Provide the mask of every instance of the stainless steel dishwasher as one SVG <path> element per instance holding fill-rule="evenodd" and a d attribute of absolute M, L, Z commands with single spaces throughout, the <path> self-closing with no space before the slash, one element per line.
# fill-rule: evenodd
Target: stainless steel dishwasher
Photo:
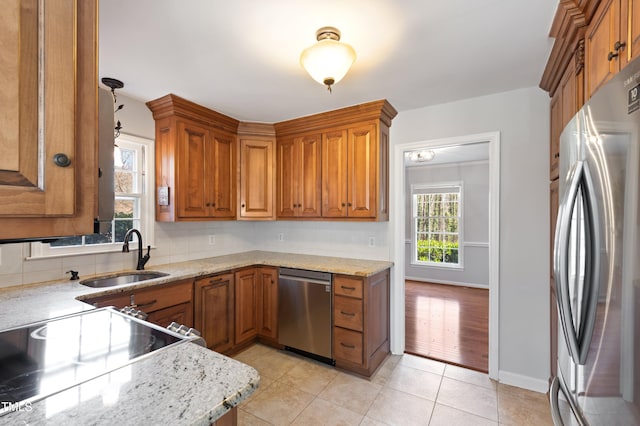
<path fill-rule="evenodd" d="M 322 361 L 332 363 L 332 316 L 331 289 L 332 277 L 330 273 L 284 268 L 279 268 L 278 295 L 278 327 L 279 343 L 285 346 L 285 349 L 297 352 L 313 357 Z"/>

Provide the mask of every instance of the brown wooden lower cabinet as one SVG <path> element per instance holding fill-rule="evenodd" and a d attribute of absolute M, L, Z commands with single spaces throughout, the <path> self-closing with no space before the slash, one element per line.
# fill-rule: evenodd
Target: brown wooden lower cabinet
<path fill-rule="evenodd" d="M 132 306 L 148 314 L 147 320 L 163 327 L 168 326 L 172 320 L 193 328 L 193 281 L 189 279 L 145 289 L 136 290 L 114 295 L 110 295 L 87 299 L 84 301 L 98 307 L 113 306 L 117 308 Z"/>
<path fill-rule="evenodd" d="M 258 288 L 258 304 L 257 308 L 258 324 L 258 336 L 261 342 L 273 344 L 277 344 L 278 334 L 278 268 L 272 267 L 260 267 L 258 270 L 259 283 Z"/>
<path fill-rule="evenodd" d="M 235 345 L 240 345 L 255 339 L 258 334 L 258 318 L 257 314 L 259 278 L 259 268 L 249 268 L 235 272 Z"/>
<path fill-rule="evenodd" d="M 237 407 L 233 407 L 232 409 L 213 423 L 212 426 L 236 426 L 237 424 Z"/>
<path fill-rule="evenodd" d="M 200 331 L 206 342 L 207 347 L 218 352 L 225 352 L 231 350 L 234 344 L 234 316 L 234 273 L 226 273 L 195 280 L 194 315 L 195 328 Z"/>
<path fill-rule="evenodd" d="M 371 376 L 390 352 L 389 332 L 389 269 L 369 277 L 359 277 L 339 275 L 334 275 L 334 300 L 333 354 L 337 367 L 352 371 L 365 376 Z"/>

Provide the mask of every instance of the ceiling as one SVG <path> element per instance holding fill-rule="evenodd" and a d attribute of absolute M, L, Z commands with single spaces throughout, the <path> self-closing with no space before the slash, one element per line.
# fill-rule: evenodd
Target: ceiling
<path fill-rule="evenodd" d="M 558 0 L 325 0 L 232 0 L 102 0 L 100 4 L 99 76 L 121 79 L 126 86 L 118 92 L 145 102 L 172 93 L 243 121 L 276 122 L 374 100 L 386 98 L 399 111 L 538 85 L 552 45 L 548 34 Z M 336 26 L 342 33 L 342 41 L 354 47 L 358 58 L 345 78 L 334 86 L 332 94 L 309 77 L 299 64 L 300 51 L 315 43 L 315 31 L 322 26 Z"/>

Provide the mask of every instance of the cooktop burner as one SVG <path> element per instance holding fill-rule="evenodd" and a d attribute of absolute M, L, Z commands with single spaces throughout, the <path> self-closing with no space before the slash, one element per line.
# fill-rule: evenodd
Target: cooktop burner
<path fill-rule="evenodd" d="M 124 366 L 141 356 L 184 340 L 181 336 L 168 330 L 123 314 L 110 308 L 96 310 L 63 317 L 0 332 L 0 416 L 16 408 L 11 405 L 35 401 Z"/>

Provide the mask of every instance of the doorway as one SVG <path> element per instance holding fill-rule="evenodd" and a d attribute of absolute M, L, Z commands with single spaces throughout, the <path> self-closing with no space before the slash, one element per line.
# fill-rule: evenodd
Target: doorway
<path fill-rule="evenodd" d="M 438 285 L 447 284 L 483 288 L 488 292 L 488 368 L 475 368 L 489 372 L 491 378 L 498 379 L 498 279 L 499 169 L 499 132 L 398 145 L 394 151 L 393 171 L 395 180 L 394 189 L 394 200 L 396 206 L 404 206 L 394 220 L 394 284 L 392 299 L 392 337 L 392 350 L 396 353 L 403 353 L 407 347 L 405 340 L 406 334 L 406 278 Z M 462 193 L 464 189 L 455 189 L 456 185 L 462 188 L 475 181 L 453 178 L 448 174 L 445 153 L 453 154 L 447 163 L 459 163 L 452 168 L 461 168 L 461 162 L 478 165 L 484 161 L 487 168 L 488 192 L 487 212 L 482 219 L 485 233 L 483 238 L 465 235 L 463 222 L 460 214 L 462 232 L 457 247 L 454 238 L 428 235 L 424 240 L 437 240 L 437 245 L 431 242 L 423 243 L 418 247 L 416 233 L 416 219 L 414 210 L 415 193 Z M 439 170 L 431 175 L 443 177 L 437 182 L 428 182 L 414 187 L 412 193 L 405 160 L 411 155 L 419 161 L 425 158 L 427 163 L 439 157 Z M 485 252 L 485 270 L 483 280 L 469 275 L 478 259 L 471 253 L 480 250 Z M 485 159 L 469 158 L 479 148 L 485 152 Z M 419 270 L 431 270 L 431 277 L 415 276 Z M 425 250 L 429 251 L 426 264 L 417 256 L 424 256 Z M 469 199 L 469 208 L 476 202 Z M 438 162 L 432 162 L 430 166 L 435 166 Z"/>

